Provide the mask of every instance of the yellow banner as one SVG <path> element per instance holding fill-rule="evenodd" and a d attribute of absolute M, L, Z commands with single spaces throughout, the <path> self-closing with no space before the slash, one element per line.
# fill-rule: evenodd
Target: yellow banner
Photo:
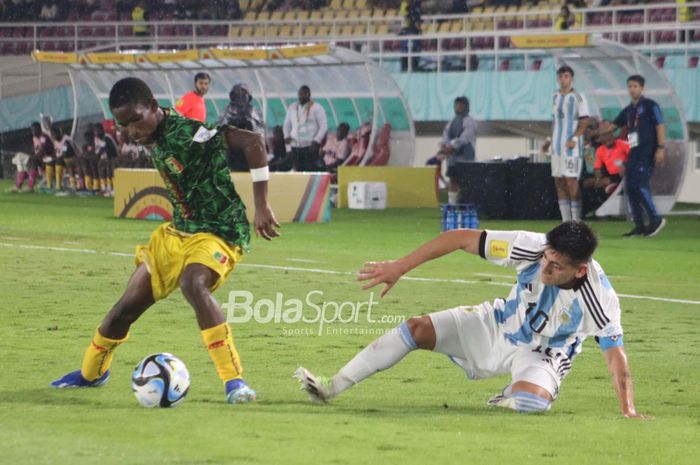
<path fill-rule="evenodd" d="M 267 59 L 267 50 L 263 49 L 224 49 L 212 48 L 208 50 L 214 58 L 219 59 L 250 60 L 262 60 Z"/>
<path fill-rule="evenodd" d="M 139 56 L 139 58 L 144 57 L 146 61 L 153 63 L 175 62 L 186 61 L 199 61 L 199 49 L 191 49 L 189 50 L 185 50 L 173 52 L 150 52 Z"/>
<path fill-rule="evenodd" d="M 539 35 L 517 36 L 511 36 L 512 45 L 516 48 L 562 48 L 585 47 L 590 45 L 589 38 L 589 34 L 581 33 L 576 34 L 554 35 Z"/>
<path fill-rule="evenodd" d="M 329 50 L 328 44 L 317 44 L 315 45 L 310 45 L 291 47 L 284 47 L 277 50 L 283 58 L 292 58 L 328 54 Z"/>
<path fill-rule="evenodd" d="M 136 55 L 132 54 L 110 53 L 88 53 L 81 56 L 81 63 L 83 63 L 83 57 L 88 63 L 97 64 L 107 64 L 130 63 L 136 63 Z"/>
<path fill-rule="evenodd" d="M 31 53 L 33 59 L 38 62 L 55 63 L 70 64 L 74 64 L 78 63 L 78 57 L 77 53 L 49 52 L 44 52 L 36 50 Z"/>

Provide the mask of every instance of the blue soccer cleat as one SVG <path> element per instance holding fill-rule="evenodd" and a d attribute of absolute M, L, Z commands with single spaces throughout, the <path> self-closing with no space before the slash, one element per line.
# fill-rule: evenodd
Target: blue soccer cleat
<path fill-rule="evenodd" d="M 50 386 L 56 388 L 74 388 L 97 387 L 101 386 L 108 381 L 110 374 L 109 370 L 104 373 L 101 377 L 93 381 L 89 381 L 84 378 L 81 373 L 81 370 L 77 370 L 67 374 L 51 383 Z"/>
<path fill-rule="evenodd" d="M 256 392 L 252 389 L 241 379 L 234 379 L 226 382 L 226 402 L 233 404 L 242 403 L 248 403 L 256 400 Z"/>

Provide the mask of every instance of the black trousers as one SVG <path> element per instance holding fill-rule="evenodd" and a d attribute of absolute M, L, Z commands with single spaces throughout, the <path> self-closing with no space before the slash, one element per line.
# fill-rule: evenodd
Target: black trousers
<path fill-rule="evenodd" d="M 292 160 L 295 171 L 323 171 L 319 153 L 313 153 L 310 147 L 292 147 Z"/>

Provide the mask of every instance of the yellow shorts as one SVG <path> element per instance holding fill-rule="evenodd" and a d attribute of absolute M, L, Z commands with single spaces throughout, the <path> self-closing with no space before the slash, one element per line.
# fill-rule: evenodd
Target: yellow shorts
<path fill-rule="evenodd" d="M 166 297 L 179 287 L 180 276 L 187 265 L 194 263 L 205 265 L 217 273 L 220 277 L 211 288 L 212 292 L 222 284 L 237 262 L 241 261 L 243 253 L 241 247 L 228 245 L 224 240 L 214 234 L 205 232 L 192 234 L 184 233 L 175 229 L 171 223 L 165 223 L 158 227 L 151 235 L 150 240 L 147 246 L 137 246 L 135 260 L 137 266 L 144 262 L 150 274 L 154 300 L 158 301 Z"/>

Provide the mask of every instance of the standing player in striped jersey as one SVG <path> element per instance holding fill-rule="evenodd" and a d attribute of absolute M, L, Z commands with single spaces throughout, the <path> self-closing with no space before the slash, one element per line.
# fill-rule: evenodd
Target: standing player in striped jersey
<path fill-rule="evenodd" d="M 570 221 L 561 224 L 545 234 L 520 231 L 453 230 L 444 233 L 399 260 L 376 263 L 370 261 L 360 272 L 359 280 L 369 281 L 364 290 L 383 283 L 382 297 L 407 273 L 421 264 L 459 250 L 475 254 L 497 265 L 515 268 L 518 274 L 517 281 L 506 300 L 501 298 L 475 306 L 462 306 L 409 319 L 362 350 L 331 379 L 317 377 L 304 368 L 298 368 L 294 375 L 313 400 L 326 402 L 373 374 L 391 367 L 415 349 L 425 349 L 445 354 L 472 379 L 486 378 L 509 373 L 513 379 L 502 393 L 491 398 L 487 405 L 509 408 L 521 412 L 547 411 L 558 395 L 561 382 L 571 369 L 572 362 L 581 351 L 583 341 L 589 336 L 595 336 L 605 357 L 624 417 L 640 417 L 634 406 L 631 375 L 624 350 L 618 298 L 601 267 L 592 257 L 598 239 L 585 223 Z"/>
<path fill-rule="evenodd" d="M 583 142 L 582 137 L 589 122 L 589 112 L 587 102 L 584 96 L 573 88 L 574 70 L 568 66 L 561 66 L 556 73 L 560 89 L 552 95 L 553 126 L 551 140 L 547 141 L 543 147 L 544 152 L 551 150 L 551 171 L 554 178 L 562 221 L 577 220 L 581 219 L 581 194 L 579 186 L 579 180 L 583 166 Z"/>

